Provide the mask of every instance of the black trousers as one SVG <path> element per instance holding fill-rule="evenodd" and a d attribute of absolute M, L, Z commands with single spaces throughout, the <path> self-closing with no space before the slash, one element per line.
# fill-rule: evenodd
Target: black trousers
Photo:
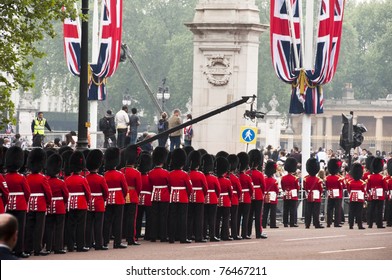
<path fill-rule="evenodd" d="M 116 135 L 114 134 L 108 135 L 110 134 L 104 134 L 104 148 L 112 147 L 116 147 L 117 143 L 116 139 Z M 112 143 L 109 146 L 109 139 L 110 139 Z"/>
<path fill-rule="evenodd" d="M 151 220 L 152 226 L 150 238 L 153 240 L 160 238 L 161 241 L 166 241 L 166 240 L 168 236 L 168 220 L 169 206 L 169 202 L 164 202 L 154 201 L 152 202 L 151 215 Z"/>
<path fill-rule="evenodd" d="M 383 212 L 384 200 L 372 200 L 370 207 L 369 209 L 368 207 L 369 214 L 368 219 L 369 217 L 368 225 L 371 226 L 372 226 L 375 221 L 378 227 L 383 226 L 382 214 Z"/>
<path fill-rule="evenodd" d="M 306 227 L 309 227 L 313 217 L 313 224 L 315 227 L 319 227 L 320 226 L 320 222 L 319 218 L 321 202 L 308 202 L 308 200 L 306 204 L 305 219 L 305 223 Z"/>
<path fill-rule="evenodd" d="M 106 210 L 104 216 L 104 225 L 103 232 L 104 244 L 106 247 L 109 243 L 112 229 L 113 229 L 114 241 L 114 246 L 120 245 L 121 244 L 122 236 L 122 231 L 123 215 L 124 205 L 114 204 L 109 204 L 106 206 Z"/>
<path fill-rule="evenodd" d="M 271 228 L 276 227 L 276 214 L 277 204 L 265 203 L 264 202 L 263 214 L 262 227 L 265 228 L 267 227 L 267 223 L 269 214 L 270 214 L 270 226 Z"/>
<path fill-rule="evenodd" d="M 252 200 L 250 210 L 248 225 L 248 236 L 251 236 L 252 234 L 253 218 L 255 222 L 255 231 L 256 237 L 260 237 L 262 230 L 262 213 L 263 201 L 261 200 Z"/>
<path fill-rule="evenodd" d="M 17 219 L 18 223 L 18 237 L 17 242 L 14 248 L 15 254 L 20 254 L 24 252 L 28 252 L 25 249 L 25 236 L 26 216 L 26 211 L 8 211 L 6 212 L 12 215 Z"/>
<path fill-rule="evenodd" d="M 195 240 L 199 241 L 199 240 L 203 239 L 203 232 L 204 210 L 204 203 L 189 203 L 188 206 L 188 220 L 187 231 L 188 239 L 190 239 L 194 236 Z"/>
<path fill-rule="evenodd" d="M 170 243 L 175 241 L 176 232 L 178 231 L 178 235 L 181 242 L 185 241 L 187 238 L 187 210 L 188 204 L 186 203 L 170 203 L 169 208 L 169 239 Z M 178 229 L 177 226 L 177 220 L 178 222 Z"/>
<path fill-rule="evenodd" d="M 151 238 L 151 206 L 138 205 L 137 213 L 136 228 L 136 236 L 139 237 L 141 236 L 141 232 L 143 217 L 145 217 L 145 229 L 144 240 L 150 240 Z"/>
<path fill-rule="evenodd" d="M 122 230 L 123 236 L 127 241 L 128 242 L 133 242 L 135 241 L 137 236 L 136 233 L 136 220 L 137 216 L 138 206 L 136 203 L 126 203 L 123 208 L 122 225 Z"/>
<path fill-rule="evenodd" d="M 333 220 L 334 222 L 334 226 L 339 226 L 340 222 L 342 221 L 341 216 L 342 203 L 342 199 L 336 198 L 328 198 L 327 207 L 327 225 L 331 225 Z"/>
<path fill-rule="evenodd" d="M 67 229 L 66 227 L 67 234 L 67 239 L 66 243 L 69 251 L 72 251 L 76 242 L 77 251 L 85 247 L 85 236 L 86 224 L 87 210 L 70 209 L 67 216 Z"/>
<path fill-rule="evenodd" d="M 387 203 L 386 201 L 386 216 L 387 226 L 392 226 L 392 199 L 389 199 Z"/>
<path fill-rule="evenodd" d="M 104 212 L 87 211 L 86 230 L 86 244 L 88 247 L 92 247 L 94 243 L 95 244 L 95 248 L 101 248 L 103 245 L 103 230 L 104 216 Z"/>
<path fill-rule="evenodd" d="M 63 249 L 64 243 L 65 218 L 65 214 L 49 214 L 46 216 L 45 229 L 45 236 L 46 250 L 49 251 L 58 251 Z"/>
<path fill-rule="evenodd" d="M 211 239 L 215 237 L 216 237 L 216 231 L 215 233 L 216 227 L 217 205 L 217 204 L 205 204 L 204 209 L 204 219 L 203 234 L 206 239 L 207 235 Z"/>
<path fill-rule="evenodd" d="M 245 238 L 247 236 L 248 232 L 249 213 L 250 213 L 251 204 L 245 203 L 239 203 L 238 210 L 238 221 L 237 228 L 238 234 L 240 231 L 240 226 L 241 228 L 241 237 Z"/>
<path fill-rule="evenodd" d="M 215 230 L 217 237 L 221 238 L 223 240 L 228 240 L 229 236 L 229 225 L 230 211 L 230 207 L 217 207 L 217 213 L 216 230 Z"/>
<path fill-rule="evenodd" d="M 117 147 L 122 148 L 126 147 L 125 146 L 125 141 L 127 130 L 127 128 L 123 128 L 125 129 L 117 129 L 118 138 L 117 139 Z"/>
<path fill-rule="evenodd" d="M 296 218 L 298 216 L 296 215 L 297 205 L 297 201 L 295 200 L 284 200 L 283 211 L 283 223 L 286 227 L 289 223 L 291 225 L 289 226 L 293 226 L 298 223 Z M 289 221 L 290 218 L 290 223 Z"/>
<path fill-rule="evenodd" d="M 238 237 L 238 205 L 232 205 L 230 209 L 230 223 L 231 233 L 231 237 L 235 238 Z"/>
<path fill-rule="evenodd" d="M 363 227 L 362 226 L 362 216 L 363 202 L 350 202 L 349 207 L 349 226 L 352 227 L 353 227 L 354 223 L 354 219 L 355 219 L 357 223 L 359 228 Z"/>
<path fill-rule="evenodd" d="M 45 224 L 45 219 L 46 213 L 44 212 L 28 212 L 27 214 L 25 234 L 25 248 L 27 252 L 32 252 L 30 251 L 39 252 L 42 250 L 42 246 Z"/>

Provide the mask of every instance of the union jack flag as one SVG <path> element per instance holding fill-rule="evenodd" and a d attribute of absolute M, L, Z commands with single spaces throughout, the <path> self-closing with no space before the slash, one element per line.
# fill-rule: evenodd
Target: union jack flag
<path fill-rule="evenodd" d="M 74 20 L 68 18 L 64 20 L 63 26 L 64 40 L 64 52 L 67 65 L 70 72 L 74 75 L 79 76 L 80 74 L 80 60 L 81 48 L 80 25 L 79 17 Z M 77 9 L 75 3 L 75 9 Z"/>

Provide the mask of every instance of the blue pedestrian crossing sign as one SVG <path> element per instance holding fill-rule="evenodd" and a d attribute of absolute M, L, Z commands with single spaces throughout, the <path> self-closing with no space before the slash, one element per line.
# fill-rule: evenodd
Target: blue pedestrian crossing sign
<path fill-rule="evenodd" d="M 257 127 L 241 126 L 240 133 L 240 142 L 248 144 L 256 144 L 257 137 L 257 131 L 258 131 Z"/>

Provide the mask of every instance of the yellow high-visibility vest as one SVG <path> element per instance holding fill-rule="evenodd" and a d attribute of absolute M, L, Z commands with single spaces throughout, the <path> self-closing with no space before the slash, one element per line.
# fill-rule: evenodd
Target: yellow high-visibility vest
<path fill-rule="evenodd" d="M 44 132 L 46 120 L 44 117 L 42 120 L 35 119 L 34 124 L 34 134 L 44 135 Z"/>

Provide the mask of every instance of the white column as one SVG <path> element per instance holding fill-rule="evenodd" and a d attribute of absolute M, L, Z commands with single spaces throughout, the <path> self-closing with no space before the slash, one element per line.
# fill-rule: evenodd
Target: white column
<path fill-rule="evenodd" d="M 326 119 L 325 139 L 326 146 L 325 148 L 327 149 L 332 148 L 332 138 L 333 134 L 332 125 L 332 116 L 327 116 Z"/>
<path fill-rule="evenodd" d="M 383 129 L 383 116 L 375 116 L 376 120 L 375 138 L 376 140 L 375 142 L 376 146 L 376 150 L 378 150 L 382 151 L 383 147 L 382 147 Z"/>

